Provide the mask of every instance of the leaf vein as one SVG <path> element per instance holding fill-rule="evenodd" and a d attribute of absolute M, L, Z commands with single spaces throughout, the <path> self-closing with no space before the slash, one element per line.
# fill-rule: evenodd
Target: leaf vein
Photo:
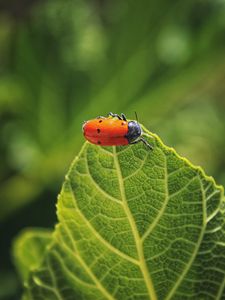
<path fill-rule="evenodd" d="M 194 260 L 198 254 L 198 251 L 201 245 L 202 240 L 203 240 L 205 228 L 207 223 L 206 216 L 206 200 L 205 193 L 201 179 L 198 174 L 198 177 L 201 189 L 202 195 L 202 211 L 203 221 L 202 228 L 200 233 L 199 238 L 194 249 L 192 256 L 191 256 L 189 261 L 186 266 L 176 283 L 175 283 L 173 288 L 171 290 L 166 298 L 166 300 L 168 300 L 172 298 L 178 288 L 185 277 L 187 273 L 191 267 L 194 261 Z"/>
<path fill-rule="evenodd" d="M 135 170 L 134 172 L 129 175 L 125 177 L 124 176 L 124 180 L 130 179 L 129 178 L 134 176 L 139 172 L 141 171 L 148 157 L 148 153 L 147 153 L 144 159 L 145 160 L 142 160 L 140 167 Z"/>
<path fill-rule="evenodd" d="M 61 246 L 63 246 L 74 256 L 75 256 L 80 263 L 83 267 L 84 269 L 91 278 L 95 283 L 97 287 L 101 292 L 107 299 L 114 300 L 114 299 L 105 288 L 98 279 L 90 268 L 86 263 L 82 257 L 81 256 L 76 246 L 73 247 L 77 250 L 77 255 L 74 254 L 68 246 L 64 243 L 62 243 Z M 70 233 L 70 231 L 67 227 L 67 231 L 73 244 L 74 244 L 73 238 L 72 237 Z"/>
<path fill-rule="evenodd" d="M 86 161 L 87 173 L 88 174 L 81 174 L 84 176 L 88 176 L 88 179 L 89 177 L 96 188 L 101 193 L 107 198 L 108 198 L 113 201 L 121 205 L 121 201 L 114 197 L 109 194 L 102 189 L 97 183 L 94 179 L 90 172 L 87 160 L 87 158 L 84 160 Z"/>
<path fill-rule="evenodd" d="M 165 199 L 163 204 L 159 212 L 156 217 L 152 223 L 143 235 L 142 238 L 142 242 L 144 242 L 144 241 L 147 237 L 154 229 L 155 227 L 158 223 L 165 210 L 168 203 L 169 198 L 168 185 L 168 179 L 167 162 L 166 157 L 164 154 L 165 160 L 165 175 L 164 173 L 165 179 Z"/>
<path fill-rule="evenodd" d="M 78 205 L 74 205 L 74 209 L 78 212 L 94 235 L 98 240 L 102 243 L 111 251 L 124 259 L 129 261 L 133 263 L 134 264 L 138 265 L 139 263 L 137 260 L 128 255 L 116 248 L 112 245 L 100 235 L 89 221 L 84 215 L 82 211 L 79 209 Z M 74 203 L 76 203 L 76 201 L 74 193 L 70 184 L 71 194 L 74 199 Z"/>
<path fill-rule="evenodd" d="M 156 300 L 157 298 L 155 290 L 153 284 L 144 256 L 143 246 L 141 242 L 141 239 L 139 235 L 138 230 L 136 226 L 135 221 L 131 213 L 127 202 L 124 185 L 124 181 L 122 175 L 120 166 L 116 151 L 116 147 L 114 145 L 113 150 L 114 156 L 114 160 L 118 175 L 118 180 L 120 188 L 121 196 L 124 207 L 125 212 L 129 221 L 136 245 L 136 247 L 140 263 L 140 268 L 142 272 L 145 282 L 149 295 L 152 300 Z"/>

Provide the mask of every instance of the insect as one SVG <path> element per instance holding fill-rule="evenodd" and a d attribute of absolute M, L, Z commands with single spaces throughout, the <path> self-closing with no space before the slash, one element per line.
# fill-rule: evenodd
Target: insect
<path fill-rule="evenodd" d="M 123 113 L 120 115 L 110 112 L 107 117 L 100 116 L 94 119 L 84 122 L 83 127 L 83 132 L 84 136 L 89 142 L 97 145 L 108 146 L 122 146 L 130 144 L 134 144 L 142 142 L 152 150 L 154 148 L 142 137 L 143 133 L 141 127 L 137 121 L 131 120 L 133 121 L 128 121 Z"/>

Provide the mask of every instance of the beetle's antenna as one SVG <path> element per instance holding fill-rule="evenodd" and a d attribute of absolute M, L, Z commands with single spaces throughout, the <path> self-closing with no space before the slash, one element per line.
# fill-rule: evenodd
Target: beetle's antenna
<path fill-rule="evenodd" d="M 135 110 L 134 114 L 135 112 L 135 115 L 137 123 L 139 123 L 138 116 L 137 117 L 137 112 Z"/>

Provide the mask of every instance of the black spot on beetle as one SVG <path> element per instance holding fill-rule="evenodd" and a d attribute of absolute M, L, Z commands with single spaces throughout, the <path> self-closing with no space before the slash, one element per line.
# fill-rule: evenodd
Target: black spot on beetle
<path fill-rule="evenodd" d="M 100 145 L 101 143 L 101 141 L 96 142 Z"/>
<path fill-rule="evenodd" d="M 103 122 L 101 121 L 103 120 L 99 120 L 99 123 Z"/>
<path fill-rule="evenodd" d="M 98 128 L 97 131 L 99 134 L 101 130 Z"/>
<path fill-rule="evenodd" d="M 125 123 L 123 122 L 121 122 L 121 125 L 125 125 Z"/>

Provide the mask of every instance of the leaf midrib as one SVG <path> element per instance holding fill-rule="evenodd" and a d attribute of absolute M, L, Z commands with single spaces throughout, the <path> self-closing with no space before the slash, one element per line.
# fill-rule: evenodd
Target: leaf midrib
<path fill-rule="evenodd" d="M 128 220 L 130 224 L 136 246 L 137 251 L 140 264 L 140 269 L 143 275 L 144 280 L 151 300 L 157 300 L 157 298 L 153 283 L 148 270 L 144 256 L 143 245 L 134 219 L 131 213 L 127 202 L 124 185 L 124 181 L 122 175 L 120 166 L 115 146 L 113 146 L 113 150 L 114 158 L 115 165 L 118 176 L 118 180 L 121 194 L 121 197 L 125 213 L 126 213 Z"/>

